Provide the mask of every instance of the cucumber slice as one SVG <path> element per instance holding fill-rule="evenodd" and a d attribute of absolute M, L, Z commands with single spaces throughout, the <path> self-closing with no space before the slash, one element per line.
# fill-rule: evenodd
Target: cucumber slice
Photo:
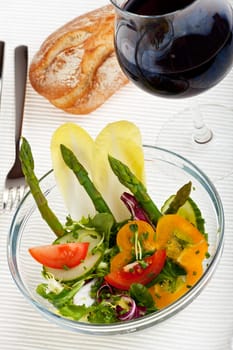
<path fill-rule="evenodd" d="M 174 198 L 175 196 L 176 195 L 171 195 L 164 203 L 161 208 L 161 213 L 164 215 L 168 208 L 169 208 L 170 204 Z"/>
<path fill-rule="evenodd" d="M 196 203 L 189 197 L 183 206 L 182 205 L 176 213 L 183 217 L 195 226 L 201 233 L 205 234 L 205 228 L 204 224 L 205 222 L 203 218 L 200 210 Z M 170 204 L 175 196 L 176 195 L 171 195 L 165 202 L 161 209 L 162 214 L 164 214 L 169 207 Z"/>
<path fill-rule="evenodd" d="M 73 232 L 68 233 L 59 238 L 54 241 L 54 244 L 70 243 L 77 242 L 88 242 L 89 244 L 88 252 L 91 253 L 93 249 L 94 248 L 98 245 L 99 245 L 102 240 L 102 238 L 101 234 L 94 230 L 80 229 L 79 230 L 73 233 Z"/>
<path fill-rule="evenodd" d="M 84 261 L 78 265 L 74 267 L 67 270 L 63 269 L 56 269 L 48 267 L 44 267 L 45 272 L 50 273 L 54 276 L 55 279 L 61 281 L 61 282 L 76 281 L 83 279 L 87 277 L 91 274 L 101 261 L 103 255 L 102 251 L 98 250 L 93 254 L 88 254 Z"/>
<path fill-rule="evenodd" d="M 54 278 L 57 280 L 65 282 L 72 281 L 77 281 L 87 277 L 90 273 L 91 274 L 101 261 L 103 253 L 100 249 L 96 249 L 99 244 L 100 246 L 102 239 L 101 234 L 94 230 L 80 229 L 75 232 L 71 232 L 64 235 L 55 240 L 54 244 L 70 243 L 75 242 L 89 242 L 88 252 L 86 257 L 84 261 L 78 265 L 72 268 L 68 269 L 57 269 L 51 268 L 44 266 L 44 271 L 53 274 Z"/>

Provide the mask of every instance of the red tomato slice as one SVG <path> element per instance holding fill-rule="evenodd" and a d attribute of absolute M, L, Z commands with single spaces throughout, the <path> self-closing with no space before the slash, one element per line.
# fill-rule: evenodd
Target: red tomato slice
<path fill-rule="evenodd" d="M 37 261 L 45 266 L 53 268 L 62 269 L 66 267 L 71 268 L 78 265 L 83 260 L 84 260 L 87 254 L 89 243 L 87 242 L 75 242 L 73 243 L 57 244 L 49 245 L 34 247 L 30 248 L 29 251 L 33 258 Z"/>
<path fill-rule="evenodd" d="M 116 288 L 123 290 L 128 290 L 132 283 L 140 283 L 145 285 L 155 278 L 159 274 L 163 268 L 165 263 L 166 257 L 166 250 L 158 250 L 151 256 L 143 259 L 147 266 L 145 267 L 139 262 L 134 263 L 127 265 L 123 268 L 117 271 L 111 272 L 105 276 L 105 280 L 111 285 Z"/>

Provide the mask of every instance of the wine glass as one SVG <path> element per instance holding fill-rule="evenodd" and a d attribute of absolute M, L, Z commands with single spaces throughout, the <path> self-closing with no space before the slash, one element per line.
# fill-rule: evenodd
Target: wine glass
<path fill-rule="evenodd" d="M 111 0 L 116 12 L 115 29 L 115 47 L 118 60 L 122 69 L 129 79 L 140 88 L 154 95 L 167 98 L 183 98 L 198 95 L 219 83 L 230 70 L 233 62 L 233 13 L 232 8 L 228 0 L 142 0 Z M 191 107 L 172 117 L 159 134 L 157 145 L 166 146 L 177 152 L 189 157 L 204 169 L 207 164 L 209 169 L 213 168 L 213 180 L 224 177 L 233 171 L 233 158 L 232 154 L 233 144 L 233 111 L 226 109 L 222 106 L 203 106 L 204 120 L 201 108 L 193 102 Z M 205 123 L 204 119 L 213 124 L 210 129 Z"/>

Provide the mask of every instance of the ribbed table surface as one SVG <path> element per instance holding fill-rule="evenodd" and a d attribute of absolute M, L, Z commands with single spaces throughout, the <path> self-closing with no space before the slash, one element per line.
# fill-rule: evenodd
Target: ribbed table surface
<path fill-rule="evenodd" d="M 217 271 L 202 293 L 195 301 L 173 318 L 146 330 L 126 335 L 100 337 L 73 333 L 52 324 L 41 316 L 24 298 L 16 286 L 9 272 L 7 261 L 7 236 L 13 213 L 0 214 L 0 346 L 1 350 L 75 350 L 131 349 L 188 350 L 230 350 L 230 342 L 233 335 L 233 217 L 232 213 L 233 201 L 233 175 L 230 174 L 224 178 L 215 180 L 212 160 L 204 169 L 208 176 L 213 179 L 221 197 L 224 206 L 226 223 L 224 251 Z M 124 87 L 97 110 L 85 116 L 71 115 L 57 109 L 33 90 L 28 80 L 23 131 L 24 136 L 29 140 L 34 154 L 38 176 L 42 175 L 51 168 L 49 145 L 52 134 L 57 127 L 65 122 L 70 121 L 82 125 L 93 137 L 109 122 L 124 119 L 137 123 L 141 131 L 144 144 L 156 145 L 159 136 L 173 114 L 188 106 L 189 100 L 171 100 L 155 97 L 139 90 L 131 84 Z M 1 6 L 0 39 L 6 42 L 6 49 L 4 67 L 4 79 L 1 103 L 0 126 L 0 187 L 2 192 L 4 178 L 11 163 L 13 155 L 14 125 L 14 90 L 13 53 L 15 46 L 24 44 L 29 46 L 29 56 L 30 60 L 48 35 L 58 28 L 78 15 L 109 2 L 101 0 L 58 1 L 2 0 Z M 219 85 L 200 96 L 200 103 L 218 102 L 233 109 L 233 70 Z M 229 162 L 224 156 L 224 149 L 219 148 L 219 156 L 223 162 Z M 213 113 L 213 118 L 220 117 Z M 169 142 L 164 146 L 169 147 Z M 233 171 L 233 159 L 231 165 Z"/>

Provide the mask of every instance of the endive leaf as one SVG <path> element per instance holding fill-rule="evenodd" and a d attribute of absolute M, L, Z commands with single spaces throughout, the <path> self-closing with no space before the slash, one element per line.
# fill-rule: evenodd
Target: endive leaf
<path fill-rule="evenodd" d="M 60 149 L 60 145 L 63 144 L 67 147 L 72 150 L 75 155 L 84 166 L 90 175 L 91 178 L 91 172 L 90 165 L 92 162 L 93 153 L 95 145 L 93 140 L 85 130 L 79 126 L 73 123 L 65 123 L 54 132 L 51 142 L 51 154 L 53 167 L 56 181 L 60 191 L 64 199 L 64 201 L 69 213 L 73 219 L 79 220 L 82 216 L 93 215 L 95 214 L 95 210 L 91 200 L 87 194 L 84 188 L 80 185 L 75 176 L 65 163 L 62 157 Z"/>
<path fill-rule="evenodd" d="M 119 181 L 111 169 L 108 160 L 108 154 L 120 160 L 127 165 L 140 181 L 144 183 L 144 157 L 140 132 L 136 125 L 128 121 L 123 120 L 109 124 L 100 132 L 95 141 L 97 151 L 97 155 L 94 160 L 95 169 L 100 169 L 92 174 L 94 183 L 105 199 L 117 219 L 121 220 L 129 217 L 129 213 L 122 201 L 119 199 L 122 193 L 127 190 Z"/>

